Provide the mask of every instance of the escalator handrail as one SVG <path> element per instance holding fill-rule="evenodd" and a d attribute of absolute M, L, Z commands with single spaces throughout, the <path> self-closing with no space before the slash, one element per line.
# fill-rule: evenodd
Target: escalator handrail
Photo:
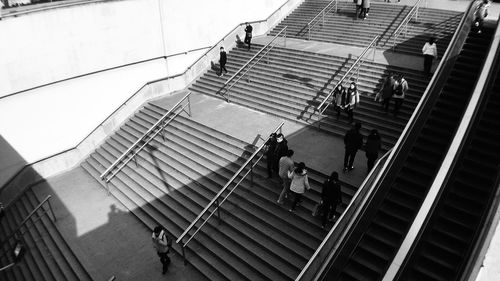
<path fill-rule="evenodd" d="M 407 154 L 413 145 L 412 145 L 419 135 L 421 130 L 441 91 L 451 71 L 455 61 L 465 41 L 468 30 L 464 33 L 464 29 L 474 4 L 472 2 L 463 16 L 449 44 L 447 49 L 440 62 L 436 71 L 428 85 L 418 104 L 390 154 L 384 168 L 381 172 L 375 191 L 371 195 L 360 214 L 352 225 L 351 229 L 345 231 L 349 232 L 336 250 L 336 252 L 327 263 L 331 261 L 330 268 L 335 266 L 334 264 L 337 258 L 342 257 L 342 250 L 349 245 L 349 238 L 355 233 L 357 226 L 363 223 L 363 219 L 377 204 L 383 198 L 376 196 L 382 188 L 386 189 L 391 186 L 385 183 L 390 182 L 397 176 L 397 172 L 405 160 Z M 320 275 L 330 269 L 324 266 L 324 271 Z"/>
<path fill-rule="evenodd" d="M 443 192 L 448 183 L 452 177 L 453 171 L 461 157 L 461 153 L 466 145 L 468 139 L 472 128 L 482 111 L 481 106 L 487 87 L 485 86 L 498 49 L 499 37 L 492 42 L 491 48 L 476 83 L 469 102 L 444 159 L 434 179 L 430 189 L 405 238 L 384 277 L 383 281 L 398 279 L 405 269 L 416 246 L 420 240 L 437 206 Z M 470 9 L 467 14 L 468 22 L 472 24 L 474 7 L 478 3 L 473 1 L 470 5 Z M 470 25 L 464 27 L 470 30 Z"/>

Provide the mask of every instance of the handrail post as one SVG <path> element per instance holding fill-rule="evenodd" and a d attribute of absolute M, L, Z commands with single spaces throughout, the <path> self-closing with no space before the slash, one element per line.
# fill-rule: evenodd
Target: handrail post
<path fill-rule="evenodd" d="M 135 161 L 136 168 L 138 168 L 138 165 L 137 160 L 135 154 L 133 157 L 134 163 Z"/>
<path fill-rule="evenodd" d="M 220 210 L 219 206 L 220 208 L 219 202 L 219 198 L 217 198 L 215 202 L 216 204 L 217 213 L 219 222 L 220 225 L 221 222 Z"/>
<path fill-rule="evenodd" d="M 57 220 L 57 219 L 53 210 L 51 202 L 49 197 L 49 200 L 47 201 L 49 206 L 50 211 L 52 214 L 54 222 L 58 221 Z"/>
<path fill-rule="evenodd" d="M 286 47 L 287 32 L 286 26 L 285 28 L 284 35 L 284 47 Z"/>
<path fill-rule="evenodd" d="M 249 185 L 253 188 L 254 179 L 253 168 L 253 159 L 251 159 L 250 164 L 250 171 L 251 185 Z"/>
<path fill-rule="evenodd" d="M 189 117 L 192 117 L 191 107 L 190 96 L 190 94 L 187 99 L 188 99 L 188 108 L 189 114 L 188 112 Z"/>
<path fill-rule="evenodd" d="M 180 244 L 182 252 L 184 264 L 185 266 L 187 265 L 187 261 L 185 253 L 185 246 L 183 242 L 181 240 Z"/>
<path fill-rule="evenodd" d="M 106 178 L 105 182 L 107 191 L 107 194 L 109 197 L 110 193 L 110 189 L 108 180 Z"/>
<path fill-rule="evenodd" d="M 309 23 L 308 25 L 308 38 L 309 42 L 311 39 L 310 32 L 311 34 L 311 29 Z"/>

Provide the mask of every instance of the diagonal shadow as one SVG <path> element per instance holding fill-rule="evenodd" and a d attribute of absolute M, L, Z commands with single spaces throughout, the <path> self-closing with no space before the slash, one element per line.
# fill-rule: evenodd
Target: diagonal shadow
<path fill-rule="evenodd" d="M 296 119 L 300 120 L 304 120 L 307 121 L 311 119 L 314 113 L 314 111 L 310 113 L 309 117 L 305 118 L 304 119 L 304 115 L 308 112 L 310 108 L 315 107 L 319 104 L 319 100 L 324 94 L 325 90 L 327 90 L 329 85 L 333 84 L 332 83 L 339 74 L 341 70 L 345 68 L 351 59 L 353 55 L 349 55 L 344 61 L 342 64 L 332 75 L 324 84 L 321 89 L 320 89 L 316 92 L 316 96 L 312 99 L 308 101 L 307 100 L 307 105 L 305 107 L 296 118 Z"/>

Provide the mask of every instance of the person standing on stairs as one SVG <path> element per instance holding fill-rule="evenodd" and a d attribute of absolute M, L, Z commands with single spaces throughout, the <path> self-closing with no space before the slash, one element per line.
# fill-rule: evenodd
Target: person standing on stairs
<path fill-rule="evenodd" d="M 287 141 L 284 137 L 283 134 L 279 133 L 276 137 L 276 143 L 277 141 L 276 147 L 274 151 L 273 160 L 274 161 L 273 170 L 277 172 L 279 171 L 279 162 L 282 157 L 287 155 L 288 150 Z"/>
<path fill-rule="evenodd" d="M 334 171 L 327 180 L 323 183 L 323 187 L 321 196 L 323 212 L 322 223 L 322 228 L 324 229 L 328 220 L 334 220 L 336 211 L 337 205 L 341 203 L 341 188 L 340 183 L 338 177 L 338 173 Z"/>
<path fill-rule="evenodd" d="M 250 24 L 246 23 L 245 34 L 245 36 L 244 43 L 248 44 L 248 50 L 252 49 L 251 48 L 251 43 L 253 27 Z"/>
<path fill-rule="evenodd" d="M 350 171 L 354 169 L 353 163 L 357 152 L 363 145 L 363 137 L 359 131 L 361 128 L 361 123 L 356 122 L 353 128 L 347 132 L 344 138 L 345 150 L 344 163 L 344 167 L 343 172 Z"/>
<path fill-rule="evenodd" d="M 340 82 L 335 89 L 333 93 L 333 97 L 332 104 L 333 104 L 337 111 L 337 119 L 339 119 L 341 111 L 346 109 L 346 99 L 347 101 L 346 95 L 346 91 L 344 87 Z"/>
<path fill-rule="evenodd" d="M 406 80 L 405 79 L 403 74 L 399 74 L 399 78 L 398 79 L 396 89 L 395 87 L 393 98 L 395 102 L 394 105 L 394 116 L 397 117 L 404 100 L 406 92 L 408 91 L 408 84 Z"/>
<path fill-rule="evenodd" d="M 360 14 L 362 9 L 362 0 L 353 0 L 353 1 L 356 5 L 355 17 L 358 17 L 358 14 Z"/>
<path fill-rule="evenodd" d="M 289 173 L 293 171 L 295 167 L 294 162 L 291 157 L 293 156 L 294 152 L 293 150 L 288 150 L 286 155 L 282 157 L 279 161 L 279 175 L 281 179 L 283 188 L 277 201 L 278 204 L 283 204 L 283 200 L 288 196 L 290 185 L 291 182 L 288 176 Z"/>
<path fill-rule="evenodd" d="M 156 250 L 162 264 L 163 269 L 162 274 L 166 274 L 169 265 L 171 261 L 168 255 L 170 248 L 172 244 L 172 238 L 169 237 L 165 229 L 161 226 L 156 226 L 153 231 L 152 236 L 153 245 Z"/>
<path fill-rule="evenodd" d="M 426 42 L 422 49 L 422 52 L 424 56 L 424 70 L 425 74 L 430 75 L 431 75 L 431 70 L 434 58 L 435 59 L 437 59 L 438 54 L 437 53 L 437 48 L 434 37 L 430 37 L 428 41 L 429 42 Z"/>
<path fill-rule="evenodd" d="M 227 55 L 224 49 L 224 47 L 220 47 L 220 56 L 219 60 L 220 68 L 220 72 L 219 76 L 223 76 L 223 69 L 226 73 L 228 72 L 225 66 L 225 65 L 227 61 Z"/>
<path fill-rule="evenodd" d="M 346 97 L 347 95 L 346 109 L 350 123 L 352 123 L 354 119 L 353 118 L 354 109 L 356 108 L 360 101 L 359 91 L 358 91 L 356 83 L 353 80 L 350 85 L 349 90 L 348 88 Z"/>
<path fill-rule="evenodd" d="M 389 73 L 389 75 L 386 79 L 382 88 L 380 98 L 381 96 L 382 102 L 382 108 L 386 110 L 385 111 L 387 114 L 389 110 L 389 105 L 392 97 L 396 81 L 393 73 Z"/>
<path fill-rule="evenodd" d="M 381 148 L 381 138 L 377 130 L 373 128 L 367 138 L 367 140 L 365 146 L 365 151 L 367 159 L 367 169 L 368 173 L 371 171 L 374 166 L 375 162 L 378 157 L 378 153 Z"/>
<path fill-rule="evenodd" d="M 289 210 L 290 212 L 294 212 L 296 207 L 301 200 L 302 196 L 305 192 L 305 191 L 310 189 L 307 173 L 306 167 L 304 163 L 300 162 L 297 166 L 294 171 L 290 172 L 288 175 L 291 180 L 290 190 L 294 193 L 294 200 L 290 209 Z"/>
<path fill-rule="evenodd" d="M 359 18 L 366 19 L 366 18 L 368 15 L 370 8 L 370 0 L 362 0 L 362 7 L 361 11 L 359 15 Z"/>
<path fill-rule="evenodd" d="M 273 173 L 274 162 L 274 151 L 275 153 L 277 143 L 276 138 L 276 134 L 272 133 L 266 143 L 265 147 L 265 151 L 267 163 L 268 178 L 271 178 Z"/>

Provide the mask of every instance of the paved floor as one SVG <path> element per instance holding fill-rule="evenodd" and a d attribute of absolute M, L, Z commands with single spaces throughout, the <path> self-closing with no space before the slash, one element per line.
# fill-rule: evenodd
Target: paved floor
<path fill-rule="evenodd" d="M 107 195 L 105 191 L 99 183 L 85 172 L 82 168 L 78 167 L 64 174 L 50 178 L 45 182 L 33 187 L 38 196 L 42 198 L 49 194 L 53 196 L 53 202 L 54 211 L 58 219 L 57 226 L 74 251 L 94 280 L 108 280 L 112 275 L 121 281 L 151 280 L 149 281 L 164 280 L 197 281 L 205 278 L 190 266 L 184 266 L 182 257 L 175 254 L 171 255 L 172 262 L 166 275 L 161 274 L 161 265 L 151 243 L 150 230 L 137 219 L 129 213 L 127 209 L 112 197 Z"/>

